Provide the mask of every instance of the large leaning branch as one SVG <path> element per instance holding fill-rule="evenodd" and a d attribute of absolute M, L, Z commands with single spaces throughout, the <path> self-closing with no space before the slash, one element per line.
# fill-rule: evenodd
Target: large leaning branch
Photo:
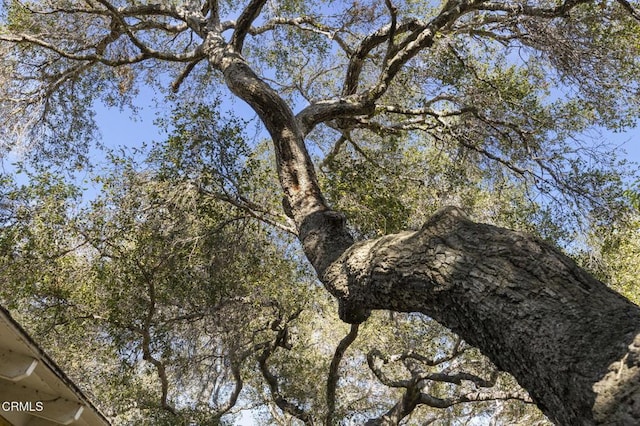
<path fill-rule="evenodd" d="M 535 238 L 524 234 L 470 221 L 459 209 L 449 208 L 439 212 L 418 231 L 401 233 L 355 244 L 330 267 L 322 278 L 327 288 L 343 302 L 342 318 L 347 321 L 358 321 L 362 309 L 388 309 L 404 312 L 421 312 L 446 325 L 468 342 L 477 347 L 501 369 L 513 374 L 547 416 L 560 424 L 589 424 L 600 417 L 635 415 L 640 408 L 623 404 L 611 405 L 610 401 L 620 392 L 640 398 L 640 308 L 593 278 L 560 252 Z M 353 318 L 349 306 L 357 311 Z"/>

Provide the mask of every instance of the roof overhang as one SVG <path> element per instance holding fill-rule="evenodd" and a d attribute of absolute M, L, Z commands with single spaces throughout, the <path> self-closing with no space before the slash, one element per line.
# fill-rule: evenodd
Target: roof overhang
<path fill-rule="evenodd" d="M 10 425 L 17 426 L 42 426 L 65 425 L 92 426 L 108 426 L 109 422 L 50 358 L 44 352 L 11 316 L 4 308 L 0 307 L 0 426 Z"/>

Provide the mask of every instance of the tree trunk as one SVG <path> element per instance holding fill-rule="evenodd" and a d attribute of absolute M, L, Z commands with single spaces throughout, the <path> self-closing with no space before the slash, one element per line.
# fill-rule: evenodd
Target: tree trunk
<path fill-rule="evenodd" d="M 640 425 L 640 309 L 589 275 L 556 249 L 530 236 L 470 221 L 458 209 L 450 208 L 439 212 L 419 231 L 396 234 L 354 244 L 342 215 L 330 209 L 323 198 L 304 140 L 304 129 L 282 98 L 251 70 L 246 61 L 220 37 L 210 35 L 204 45 L 211 64 L 223 72 L 228 87 L 257 112 L 272 137 L 280 181 L 284 192 L 285 211 L 295 222 L 305 253 L 328 290 L 338 299 L 341 318 L 346 322 L 361 323 L 373 309 L 424 313 L 454 331 L 489 357 L 499 368 L 514 375 L 548 417 L 560 425 Z"/>
<path fill-rule="evenodd" d="M 333 295 L 360 309 L 388 309 L 405 312 L 422 312 L 448 327 L 484 353 L 500 368 L 514 375 L 550 419 L 560 425 L 640 425 L 640 309 L 582 270 L 563 254 L 531 236 L 470 221 L 458 209 L 448 208 L 439 212 L 418 231 L 397 234 L 355 244 L 329 267 L 322 278 Z"/>

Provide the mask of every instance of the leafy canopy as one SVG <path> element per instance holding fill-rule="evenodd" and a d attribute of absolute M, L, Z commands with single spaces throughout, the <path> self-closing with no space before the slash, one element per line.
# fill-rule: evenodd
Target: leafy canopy
<path fill-rule="evenodd" d="M 530 399 L 482 356 L 428 318 L 378 312 L 365 324 L 348 328 L 337 320 L 333 303 L 320 289 L 293 238 L 297 229 L 281 208 L 280 166 L 274 148 L 233 97 L 236 93 L 209 43 L 217 40 L 238 54 L 294 111 L 323 193 L 332 207 L 346 214 L 355 237 L 366 238 L 418 227 L 441 205 L 463 206 L 476 219 L 531 232 L 576 252 L 599 247 L 600 258 L 581 256 L 583 263 L 631 294 L 630 276 L 618 261 L 637 258 L 637 191 L 624 190 L 629 171 L 597 130 L 622 131 L 635 125 L 640 104 L 640 15 L 636 1 L 509 1 L 456 0 L 440 3 L 416 1 L 235 1 L 177 2 L 48 0 L 27 2 L 3 0 L 0 12 L 0 156 L 21 153 L 34 170 L 24 186 L 3 174 L 0 184 L 2 302 L 20 312 L 21 319 L 81 385 L 90 390 L 117 424 L 215 424 L 232 420 L 237 410 L 249 409 L 264 422 L 381 422 L 384 413 L 409 422 L 453 424 L 478 416 L 496 416 L 507 424 L 544 422 L 540 414 L 525 405 Z M 86 167 L 97 136 L 95 106 L 132 107 L 142 87 L 153 89 L 162 111 L 157 124 L 169 131 L 167 140 L 154 144 L 139 160 L 113 153 L 104 171 L 93 170 L 90 180 L 101 192 L 91 200 L 81 200 L 80 190 L 44 165 Z M 402 405 L 406 395 L 426 394 L 420 404 Z"/>

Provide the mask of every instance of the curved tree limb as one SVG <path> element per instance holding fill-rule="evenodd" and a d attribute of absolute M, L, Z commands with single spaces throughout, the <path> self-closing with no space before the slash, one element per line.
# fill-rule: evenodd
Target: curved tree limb
<path fill-rule="evenodd" d="M 410 60 L 433 44 L 435 35 L 449 27 L 469 13 L 482 11 L 518 13 L 520 15 L 550 19 L 566 15 L 573 8 L 590 0 L 568 1 L 558 6 L 550 8 L 516 5 L 498 2 L 472 0 L 448 1 L 436 16 L 427 22 L 414 19 L 394 25 L 390 24 L 365 37 L 351 56 L 346 73 L 341 97 L 337 99 L 319 101 L 308 106 L 297 115 L 303 134 L 308 134 L 316 125 L 339 117 L 368 115 L 373 112 L 375 102 L 385 94 L 389 86 L 398 73 Z M 403 39 L 389 48 L 379 72 L 376 82 L 358 93 L 361 72 L 368 55 L 376 48 L 389 40 L 393 27 L 396 38 L 403 35 Z"/>
<path fill-rule="evenodd" d="M 267 345 L 258 358 L 258 362 L 261 373 L 268 385 L 273 399 L 275 403 L 282 411 L 295 417 L 307 425 L 314 425 L 314 418 L 302 408 L 290 401 L 281 393 L 277 378 L 270 370 L 267 363 L 269 359 L 278 347 L 288 347 L 286 340 L 288 331 L 287 324 L 282 325 L 278 322 L 271 327 L 279 329 L 276 337 L 273 343 Z M 295 317 L 290 317 L 289 321 Z"/>
<path fill-rule="evenodd" d="M 330 27 L 319 22 L 314 17 L 304 15 L 296 18 L 282 17 L 274 17 L 259 26 L 250 28 L 248 33 L 252 35 L 259 35 L 275 29 L 282 25 L 292 26 L 304 31 L 322 35 L 326 37 L 330 40 L 335 41 L 342 50 L 349 55 L 353 53 L 352 49 L 339 33 L 339 29 Z"/>
<path fill-rule="evenodd" d="M 156 312 L 156 298 L 155 285 L 153 281 L 153 277 L 148 275 L 145 269 L 141 270 L 147 282 L 149 300 L 147 314 L 146 314 L 141 328 L 142 340 L 142 345 L 143 359 L 151 364 L 156 368 L 161 384 L 161 407 L 175 415 L 176 413 L 175 408 L 169 404 L 168 397 L 169 383 L 164 362 L 153 356 L 151 345 L 152 340 L 151 333 L 151 328 L 154 316 Z"/>
<path fill-rule="evenodd" d="M 187 64 L 183 70 L 178 76 L 171 84 L 171 89 L 173 93 L 177 93 L 179 91 L 180 87 L 185 79 L 186 79 L 196 66 L 200 62 L 205 58 L 198 58 Z"/>
<path fill-rule="evenodd" d="M 231 370 L 234 381 L 233 389 L 227 400 L 223 405 L 216 407 L 216 413 L 215 418 L 219 420 L 220 418 L 234 408 L 236 404 L 244 385 L 241 374 L 240 368 L 241 364 L 246 357 L 242 357 L 238 362 L 231 362 Z"/>
<path fill-rule="evenodd" d="M 245 38 L 250 29 L 252 24 L 259 15 L 267 0 L 251 0 L 250 2 L 243 11 L 236 23 L 234 32 L 232 36 L 230 44 L 236 52 L 241 52 Z"/>
<path fill-rule="evenodd" d="M 336 390 L 339 377 L 339 373 L 338 371 L 340 363 L 347 349 L 356 339 L 358 334 L 359 326 L 358 324 L 352 324 L 348 333 L 340 342 L 336 348 L 329 370 L 326 389 L 327 409 L 327 416 L 325 422 L 326 426 L 330 426 L 334 424 L 335 407 L 336 399 Z"/>

